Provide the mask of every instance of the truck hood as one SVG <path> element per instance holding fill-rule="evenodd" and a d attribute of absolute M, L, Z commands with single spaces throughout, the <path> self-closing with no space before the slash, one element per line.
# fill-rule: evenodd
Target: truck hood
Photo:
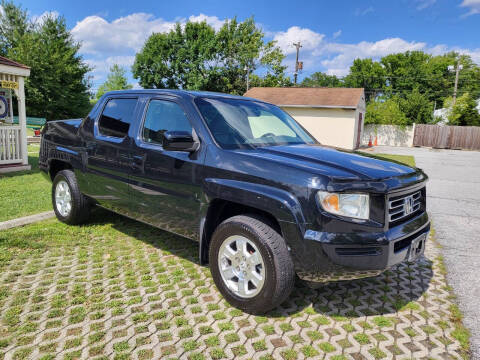
<path fill-rule="evenodd" d="M 403 176 L 417 172 L 419 170 L 400 163 L 382 159 L 369 154 L 361 154 L 357 152 L 338 150 L 318 145 L 305 145 L 300 145 L 261 147 L 254 150 L 240 151 L 241 153 L 289 166 L 300 168 L 311 171 L 313 173 L 322 174 L 329 177 L 333 180 L 378 180 L 388 178 Z"/>

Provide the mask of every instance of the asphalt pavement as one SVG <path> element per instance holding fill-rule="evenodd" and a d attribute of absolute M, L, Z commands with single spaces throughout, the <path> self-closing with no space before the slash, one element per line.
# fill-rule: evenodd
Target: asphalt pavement
<path fill-rule="evenodd" d="M 373 152 L 407 155 L 414 155 L 417 166 L 425 171 L 429 177 L 427 188 L 427 209 L 431 217 L 438 242 L 443 246 L 442 251 L 447 268 L 447 280 L 457 296 L 459 305 L 464 315 L 464 324 L 471 331 L 472 359 L 480 359 L 480 152 L 474 151 L 443 150 L 424 148 L 407 148 L 380 146 L 372 149 Z"/>

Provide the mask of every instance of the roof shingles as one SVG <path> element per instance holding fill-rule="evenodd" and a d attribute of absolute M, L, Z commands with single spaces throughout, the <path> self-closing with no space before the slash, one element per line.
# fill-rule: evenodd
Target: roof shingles
<path fill-rule="evenodd" d="M 246 92 L 244 96 L 255 98 L 267 102 L 277 105 L 286 106 L 301 106 L 324 107 L 356 108 L 364 94 L 364 88 L 297 88 L 291 87 L 287 88 L 273 87 L 254 87 Z"/>
<path fill-rule="evenodd" d="M 16 67 L 24 69 L 29 69 L 31 68 L 25 65 L 14 61 L 5 57 L 1 56 L 0 57 L 0 64 L 9 66 Z"/>

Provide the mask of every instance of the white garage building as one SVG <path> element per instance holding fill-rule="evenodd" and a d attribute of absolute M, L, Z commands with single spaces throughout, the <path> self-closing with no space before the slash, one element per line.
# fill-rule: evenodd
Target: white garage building
<path fill-rule="evenodd" d="M 305 128 L 322 144 L 347 149 L 355 149 L 360 146 L 366 108 L 364 88 L 277 88 L 255 87 L 247 91 L 244 95 L 277 105 L 287 112 Z"/>

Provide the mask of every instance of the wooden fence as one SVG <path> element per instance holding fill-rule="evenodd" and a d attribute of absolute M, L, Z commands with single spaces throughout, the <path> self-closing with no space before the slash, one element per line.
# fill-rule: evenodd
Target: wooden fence
<path fill-rule="evenodd" d="M 437 148 L 477 150 L 480 150 L 480 127 L 454 126 L 442 126 L 436 125 L 416 124 L 413 141 L 413 146 L 423 146 Z"/>

